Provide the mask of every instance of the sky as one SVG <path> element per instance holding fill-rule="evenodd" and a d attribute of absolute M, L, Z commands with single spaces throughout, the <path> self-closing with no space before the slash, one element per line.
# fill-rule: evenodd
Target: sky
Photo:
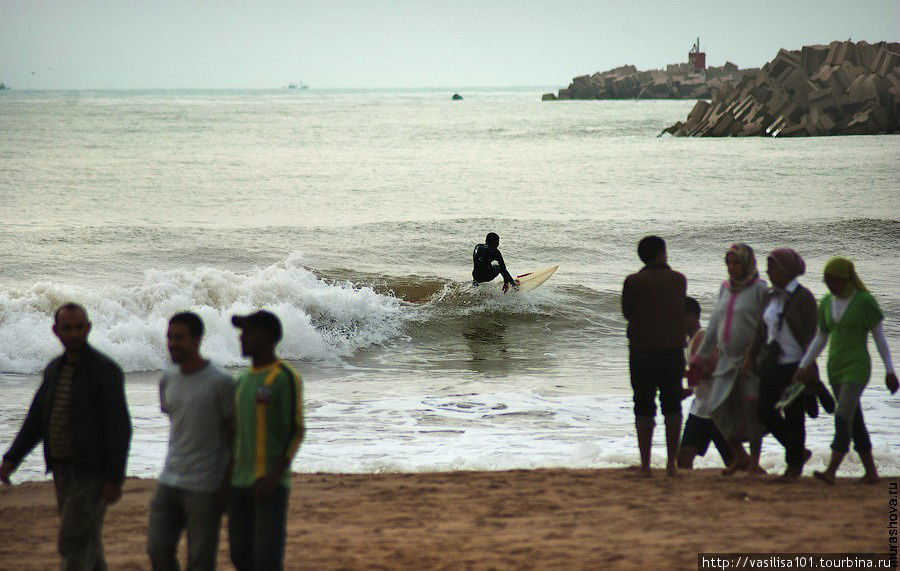
<path fill-rule="evenodd" d="M 758 67 L 773 58 L 780 48 L 798 49 L 804 45 L 842 40 L 900 41 L 900 0 L 661 1 L 503 0 L 259 0 L 253 1 L 161 0 L 0 0 L 0 81 L 16 89 L 279 88 L 300 80 L 316 88 L 461 87 L 473 86 L 566 86 L 573 77 L 630 63 L 646 70 L 684 61 L 698 35 L 709 65 L 721 65 L 727 60 L 744 67 Z"/>

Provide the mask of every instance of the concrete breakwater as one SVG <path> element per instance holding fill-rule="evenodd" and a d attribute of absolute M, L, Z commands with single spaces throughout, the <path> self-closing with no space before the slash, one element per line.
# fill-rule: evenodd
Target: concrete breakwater
<path fill-rule="evenodd" d="M 781 49 L 775 58 L 753 73 L 748 73 L 735 83 L 726 83 L 715 89 L 710 101 L 698 101 L 684 122 L 680 121 L 662 131 L 678 136 L 770 136 L 779 137 L 893 133 L 900 130 L 900 44 L 884 42 L 870 44 L 866 42 L 835 42 L 828 45 L 811 45 L 792 51 Z"/>
<path fill-rule="evenodd" d="M 634 65 L 627 65 L 589 75 L 575 77 L 567 88 L 559 90 L 558 95 L 547 93 L 542 96 L 543 101 L 564 100 L 610 99 L 709 99 L 714 91 L 727 83 L 739 80 L 746 74 L 755 72 L 759 69 L 742 69 L 728 61 L 724 66 L 707 68 L 700 70 L 694 69 L 689 63 L 671 64 L 664 69 L 638 71 Z"/>

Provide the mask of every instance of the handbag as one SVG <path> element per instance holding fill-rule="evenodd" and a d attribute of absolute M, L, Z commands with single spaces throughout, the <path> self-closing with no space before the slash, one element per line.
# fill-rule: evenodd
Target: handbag
<path fill-rule="evenodd" d="M 778 359 L 781 354 L 781 346 L 777 341 L 773 340 L 765 345 L 760 351 L 754 364 L 754 372 L 761 378 L 768 378 L 775 374 L 779 364 Z"/>

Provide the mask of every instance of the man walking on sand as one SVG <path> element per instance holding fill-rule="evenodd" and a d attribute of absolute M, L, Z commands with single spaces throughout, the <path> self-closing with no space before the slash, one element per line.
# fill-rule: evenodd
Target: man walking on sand
<path fill-rule="evenodd" d="M 275 356 L 275 348 L 282 337 L 281 323 L 275 315 L 266 311 L 258 311 L 249 315 L 232 317 L 232 323 L 243 331 L 240 338 L 242 354 L 251 359 L 251 367 L 238 376 L 236 398 L 236 433 L 229 515 L 230 558 L 238 571 L 282 569 L 285 546 L 286 519 L 290 486 L 290 464 L 304 436 L 301 377 L 291 367 Z"/>
<path fill-rule="evenodd" d="M 202 320 L 193 312 L 182 312 L 171 317 L 167 331 L 167 345 L 174 366 L 165 372 L 160 381 L 160 396 L 161 410 L 170 417 L 169 445 L 163 471 L 159 477 L 156 491 L 150 505 L 147 549 L 154 571 L 179 569 L 176 552 L 181 533 L 187 531 L 187 568 L 193 570 L 215 570 L 220 531 L 221 517 L 230 484 L 231 441 L 233 433 L 235 383 L 231 376 L 202 357 L 200 351 L 204 328 Z"/>
<path fill-rule="evenodd" d="M 638 243 L 638 254 L 645 266 L 638 272 L 627 277 L 624 283 L 621 300 L 623 315 L 628 322 L 627 335 L 629 342 L 629 367 L 632 386 L 636 429 L 640 454 L 642 476 L 651 476 L 650 459 L 656 409 L 655 398 L 658 389 L 661 408 L 665 419 L 667 451 L 667 474 L 673 477 L 677 472 L 677 458 L 681 421 L 681 382 L 685 369 L 684 347 L 686 336 L 685 302 L 687 285 L 685 277 L 668 266 L 665 240 L 657 236 L 647 236 Z"/>
<path fill-rule="evenodd" d="M 10 486 L 10 476 L 29 452 L 42 440 L 47 471 L 52 471 L 61 521 L 57 547 L 63 560 L 63 569 L 106 569 L 102 540 L 102 528 L 107 506 L 116 503 L 121 496 L 132 429 L 124 389 L 123 373 L 117 364 L 86 343 L 91 327 L 85 308 L 74 303 L 66 303 L 55 312 L 53 329 L 66 351 L 49 363 L 19 433 L 0 464 L 0 480 Z"/>

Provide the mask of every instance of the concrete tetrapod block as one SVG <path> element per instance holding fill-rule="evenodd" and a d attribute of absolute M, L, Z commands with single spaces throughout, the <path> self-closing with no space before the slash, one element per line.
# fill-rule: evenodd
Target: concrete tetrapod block
<path fill-rule="evenodd" d="M 877 52 L 872 64 L 869 68 L 871 71 L 882 77 L 885 77 L 893 72 L 900 64 L 900 54 L 895 53 L 881 47 Z"/>
<path fill-rule="evenodd" d="M 870 44 L 863 40 L 856 44 L 858 58 L 860 66 L 873 71 L 871 67 L 878 51 L 878 47 L 874 45 Z"/>
<path fill-rule="evenodd" d="M 888 120 L 887 115 L 881 107 L 869 107 L 854 114 L 847 126 L 847 132 L 854 134 L 873 134 L 885 131 L 888 125 Z"/>
<path fill-rule="evenodd" d="M 710 107 L 710 103 L 702 100 L 697 102 L 688 115 L 687 121 L 688 123 L 699 122 L 706 114 Z"/>
<path fill-rule="evenodd" d="M 800 68 L 805 71 L 807 75 L 813 75 L 823 66 L 829 51 L 829 46 L 821 45 L 811 45 L 803 47 L 800 51 L 800 57 L 801 61 Z"/>
<path fill-rule="evenodd" d="M 793 52 L 781 48 L 771 64 L 770 71 L 770 75 L 775 76 L 781 75 L 782 72 L 787 68 L 797 69 L 800 65 L 801 59 L 799 52 Z"/>
<path fill-rule="evenodd" d="M 900 44 L 834 42 L 828 46 L 807 46 L 796 52 L 783 50 L 759 72 L 744 75 L 736 84 L 716 79 L 711 101 L 701 120 L 696 119 L 702 110 L 693 110 L 682 131 L 691 136 L 722 136 L 764 134 L 781 137 L 792 136 L 876 133 L 897 130 L 900 118 Z M 687 92 L 684 86 L 688 79 L 682 79 L 679 92 Z M 888 48 L 897 44 L 898 53 Z"/>
<path fill-rule="evenodd" d="M 833 66 L 823 65 L 816 73 L 810 76 L 810 80 L 818 84 L 823 87 L 828 86 L 828 81 L 835 70 L 838 69 L 837 66 Z"/>
<path fill-rule="evenodd" d="M 774 135 L 772 136 L 781 137 L 791 137 L 804 136 L 808 134 L 806 130 L 802 124 L 793 124 L 793 123 L 786 126 Z"/>
<path fill-rule="evenodd" d="M 850 42 L 840 42 L 834 41 L 829 46 L 829 52 L 825 61 L 826 65 L 831 65 L 838 66 L 845 62 L 848 58 L 849 52 Z"/>
<path fill-rule="evenodd" d="M 857 77 L 848 89 L 848 103 L 862 103 L 872 100 L 878 100 L 880 92 L 878 81 L 878 76 L 871 74 L 866 76 L 861 75 Z"/>

